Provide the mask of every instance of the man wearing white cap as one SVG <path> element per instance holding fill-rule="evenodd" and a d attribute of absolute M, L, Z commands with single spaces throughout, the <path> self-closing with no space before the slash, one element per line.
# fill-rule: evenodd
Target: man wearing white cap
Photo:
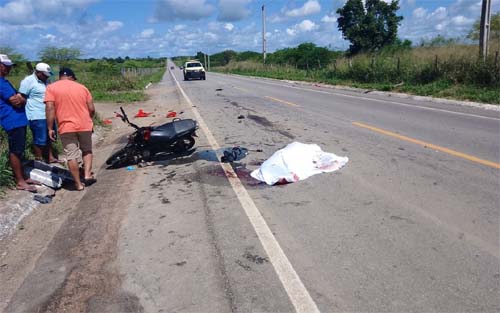
<path fill-rule="evenodd" d="M 33 135 L 33 146 L 36 159 L 44 159 L 50 163 L 54 163 L 58 161 L 53 155 L 47 129 L 47 121 L 45 111 L 45 106 L 44 99 L 48 80 L 53 73 L 49 65 L 45 63 L 39 63 L 35 65 L 35 70 L 32 75 L 26 76 L 21 82 L 19 92 L 27 99 L 26 106 L 26 115 L 29 121 L 29 125 Z"/>
<path fill-rule="evenodd" d="M 15 89 L 5 77 L 9 74 L 12 67 L 14 65 L 7 55 L 0 53 L 0 123 L 3 129 L 7 132 L 9 148 L 9 160 L 16 182 L 16 188 L 19 190 L 25 190 L 31 192 L 38 192 L 32 184 L 36 183 L 28 179 L 24 179 L 21 160 L 23 156 L 26 142 L 26 128 L 28 121 L 25 112 L 25 105 L 26 101 L 24 97 L 19 93 Z"/>

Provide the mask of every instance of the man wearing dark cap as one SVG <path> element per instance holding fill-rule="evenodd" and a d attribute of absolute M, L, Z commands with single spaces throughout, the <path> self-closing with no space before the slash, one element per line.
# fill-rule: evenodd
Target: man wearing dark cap
<path fill-rule="evenodd" d="M 6 54 L 0 54 L 0 123 L 3 129 L 7 132 L 9 148 L 9 159 L 10 165 L 13 171 L 16 182 L 16 188 L 19 190 L 25 190 L 31 192 L 38 192 L 32 184 L 36 183 L 29 179 L 25 180 L 23 174 L 23 170 L 21 161 L 24 153 L 26 138 L 26 129 L 28 122 L 25 112 L 26 99 L 19 93 L 15 89 L 5 77 L 9 74 L 11 69 L 14 64 Z"/>
<path fill-rule="evenodd" d="M 92 118 L 95 114 L 95 110 L 91 94 L 85 86 L 77 82 L 74 72 L 69 68 L 64 67 L 59 70 L 59 80 L 47 86 L 45 97 L 47 125 L 50 139 L 55 140 L 54 120 L 57 120 L 59 134 L 68 161 L 68 165 L 75 182 L 75 188 L 79 191 L 84 190 L 85 185 L 90 185 L 96 181 L 92 174 L 92 135 L 93 123 Z M 84 177 L 83 182 L 80 178 L 78 160 L 81 156 L 83 158 L 84 168 Z"/>

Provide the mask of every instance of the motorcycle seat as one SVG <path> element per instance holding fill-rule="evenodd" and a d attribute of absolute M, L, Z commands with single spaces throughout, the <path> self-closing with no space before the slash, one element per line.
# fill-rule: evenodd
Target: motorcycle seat
<path fill-rule="evenodd" d="M 178 120 L 154 127 L 151 130 L 151 137 L 163 137 L 172 138 L 176 136 L 181 136 L 188 133 L 192 132 L 196 127 L 196 121 L 189 119 L 183 120 Z"/>

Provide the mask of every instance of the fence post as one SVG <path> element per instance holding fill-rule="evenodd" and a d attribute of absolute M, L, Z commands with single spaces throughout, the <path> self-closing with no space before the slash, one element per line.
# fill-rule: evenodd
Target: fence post
<path fill-rule="evenodd" d="M 317 59 L 318 63 L 318 66 L 320 70 L 321 68 L 321 63 L 319 59 Z"/>
<path fill-rule="evenodd" d="M 334 72 L 338 71 L 337 70 L 337 59 L 335 59 L 333 64 L 334 68 Z"/>
<path fill-rule="evenodd" d="M 438 55 L 435 55 L 435 64 L 434 62 L 435 71 L 439 70 L 438 69 Z"/>
<path fill-rule="evenodd" d="M 349 63 L 349 68 L 352 68 L 352 59 L 351 58 L 347 59 L 349 60 L 348 65 Z"/>
<path fill-rule="evenodd" d="M 495 53 L 495 67 L 497 70 L 498 66 L 499 56 L 499 52 L 498 49 Z"/>
<path fill-rule="evenodd" d="M 400 70 L 400 57 L 398 57 L 397 60 L 397 71 L 399 74 Z"/>

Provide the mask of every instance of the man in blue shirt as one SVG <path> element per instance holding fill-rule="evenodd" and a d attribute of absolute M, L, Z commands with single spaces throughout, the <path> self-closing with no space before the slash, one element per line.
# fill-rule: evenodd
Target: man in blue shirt
<path fill-rule="evenodd" d="M 21 160 L 23 156 L 26 142 L 26 128 L 28 121 L 25 112 L 25 108 L 26 99 L 20 94 L 19 94 L 5 77 L 10 73 L 13 63 L 6 54 L 0 54 L 0 123 L 3 129 L 7 132 L 9 147 L 9 159 L 11 167 L 13 171 L 16 182 L 16 188 L 19 190 L 25 190 L 31 192 L 37 192 L 36 188 L 31 184 L 35 183 L 30 179 L 24 180 L 23 171 Z"/>
<path fill-rule="evenodd" d="M 53 73 L 49 65 L 45 63 L 38 63 L 33 74 L 25 77 L 20 84 L 19 92 L 27 99 L 25 108 L 26 113 L 33 136 L 33 149 L 35 154 L 35 158 L 39 160 L 44 159 L 51 164 L 59 161 L 53 156 L 50 142 L 48 135 L 47 121 L 46 119 L 44 97 L 48 80 Z"/>

